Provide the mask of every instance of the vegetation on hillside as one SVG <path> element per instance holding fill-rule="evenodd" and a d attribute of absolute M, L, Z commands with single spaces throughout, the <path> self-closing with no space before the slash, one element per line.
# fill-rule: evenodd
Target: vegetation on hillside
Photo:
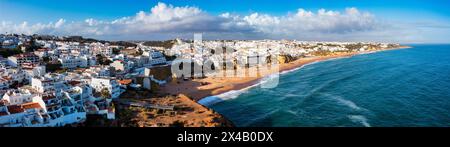
<path fill-rule="evenodd" d="M 46 71 L 49 72 L 54 72 L 62 70 L 62 64 L 58 62 L 56 63 L 47 62 L 49 63 L 45 64 Z"/>
<path fill-rule="evenodd" d="M 118 48 L 112 48 L 112 53 L 116 55 L 120 54 L 120 49 Z"/>
<path fill-rule="evenodd" d="M 109 58 L 103 56 L 103 55 L 98 54 L 97 56 L 96 54 L 97 62 L 98 64 L 103 65 L 110 65 L 108 64 L 112 63 L 112 61 L 108 59 Z"/>
<path fill-rule="evenodd" d="M 125 48 L 132 47 L 136 47 L 137 45 L 133 43 L 125 41 L 113 41 L 109 42 L 110 44 L 111 45 L 124 46 Z"/>
<path fill-rule="evenodd" d="M 12 56 L 14 55 L 23 53 L 20 49 L 16 48 L 17 49 L 0 49 L 0 55 L 5 58 L 10 57 L 8 56 Z"/>
<path fill-rule="evenodd" d="M 174 46 L 175 41 L 173 40 L 168 40 L 164 41 L 147 41 L 143 43 L 143 45 L 148 46 L 159 47 L 163 47 L 167 49 L 168 48 L 172 48 L 173 44 Z"/>

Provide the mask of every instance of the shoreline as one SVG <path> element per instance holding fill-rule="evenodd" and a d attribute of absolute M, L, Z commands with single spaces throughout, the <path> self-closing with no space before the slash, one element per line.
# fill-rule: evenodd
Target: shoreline
<path fill-rule="evenodd" d="M 196 102 L 207 107 L 213 104 L 226 100 L 225 97 L 229 97 L 229 95 L 235 94 L 230 92 L 241 93 L 252 88 L 259 86 L 261 83 L 267 76 L 266 77 L 262 77 L 253 82 L 253 81 L 242 85 L 243 88 L 238 89 L 238 87 L 235 88 L 237 89 L 231 89 L 222 93 L 215 95 L 208 96 L 200 99 Z M 347 58 L 352 56 L 354 55 L 343 55 L 345 56 L 340 56 L 332 57 L 324 59 L 319 59 L 314 61 L 308 62 L 303 63 L 305 64 L 299 64 L 299 66 L 279 71 L 279 76 L 302 69 L 303 67 L 317 63 L 334 60 L 339 59 Z M 237 97 L 232 96 L 230 96 L 233 98 L 227 98 L 229 99 L 233 99 Z M 276 73 L 271 73 L 273 74 L 267 75 L 269 76 L 274 74 Z M 249 86 L 246 85 L 248 84 Z"/>
<path fill-rule="evenodd" d="M 209 77 L 201 79 L 195 79 L 187 81 L 179 81 L 179 83 L 171 83 L 161 88 L 161 92 L 172 95 L 184 94 L 196 102 L 202 105 L 204 105 L 198 102 L 205 102 L 205 98 L 211 97 L 215 97 L 220 98 L 221 95 L 226 94 L 232 92 L 237 92 L 251 88 L 259 85 L 261 80 L 265 78 L 278 72 L 278 74 L 282 74 L 297 70 L 302 68 L 303 66 L 319 62 L 355 56 L 355 55 L 375 53 L 385 51 L 403 49 L 412 48 L 409 46 L 402 46 L 394 48 L 389 48 L 377 50 L 366 51 L 360 52 L 342 53 L 326 56 L 318 56 L 302 58 L 293 61 L 288 63 L 280 64 L 278 71 L 264 72 L 262 76 L 252 77 L 233 77 L 219 78 Z M 207 85 L 202 85 L 203 82 L 211 83 Z"/>
<path fill-rule="evenodd" d="M 370 51 L 358 52 L 339 54 L 341 55 L 323 56 L 319 56 L 317 60 L 309 61 L 304 62 L 306 63 L 298 64 L 294 64 L 297 66 L 290 68 L 284 69 L 280 69 L 279 74 L 280 75 L 287 73 L 288 73 L 299 70 L 305 66 L 321 62 L 329 61 L 339 59 L 352 57 L 356 55 L 360 55 L 376 53 L 386 51 L 404 49 L 413 48 L 409 46 L 400 46 L 402 47 L 392 48 L 388 48 L 380 50 Z M 226 100 L 223 95 L 227 95 L 231 92 L 237 92 L 241 93 L 246 90 L 250 89 L 259 85 L 261 80 L 262 80 L 266 77 L 262 77 L 253 82 L 253 81 L 246 84 L 240 86 L 235 89 L 231 89 L 228 91 L 223 92 L 218 94 L 204 97 L 196 101 L 198 103 L 207 107 L 213 104 Z M 301 60 L 302 59 L 298 59 L 296 60 L 291 62 L 298 62 L 297 60 Z M 227 98 L 229 99 L 233 99 L 237 97 L 232 96 L 232 98 Z M 273 72 L 271 75 L 274 74 Z M 290 63 L 285 63 L 288 64 Z"/>
<path fill-rule="evenodd" d="M 187 81 L 177 81 L 168 83 L 168 84 L 160 89 L 161 94 L 172 95 L 184 95 L 193 102 L 208 110 L 218 114 L 225 124 L 229 124 L 231 127 L 236 125 L 229 119 L 210 107 L 213 104 L 230 99 L 236 98 L 243 92 L 254 87 L 258 86 L 263 79 L 271 75 L 275 74 L 275 72 L 267 72 L 264 76 L 252 77 L 245 77 L 237 78 L 233 77 L 221 78 L 215 78 L 209 77 L 202 79 L 195 79 Z M 400 47 L 374 50 L 360 52 L 342 53 L 326 56 L 317 56 L 297 59 L 291 62 L 282 64 L 279 65 L 278 74 L 283 74 L 292 72 L 300 69 L 307 65 L 332 60 L 352 57 L 356 55 L 369 54 L 392 50 L 413 48 L 409 46 L 398 46 Z M 206 85 L 201 84 L 204 82 L 210 83 Z"/>

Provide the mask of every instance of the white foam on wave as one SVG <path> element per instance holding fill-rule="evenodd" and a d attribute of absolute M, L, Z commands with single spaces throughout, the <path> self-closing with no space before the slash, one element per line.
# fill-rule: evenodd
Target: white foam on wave
<path fill-rule="evenodd" d="M 258 85 L 259 84 L 256 84 L 239 90 L 233 90 L 220 94 L 206 97 L 198 101 L 198 103 L 206 106 L 210 106 L 217 103 L 227 100 L 234 99 L 236 98 L 243 93 L 244 93 L 249 89 Z"/>
<path fill-rule="evenodd" d="M 323 61 L 313 61 L 315 62 L 308 63 L 303 65 L 299 67 L 288 70 L 283 71 L 279 73 L 280 75 L 283 74 L 289 73 L 303 68 L 303 67 L 317 63 L 321 62 Z"/>
<path fill-rule="evenodd" d="M 371 127 L 371 126 L 368 122 L 367 118 L 365 116 L 359 115 L 348 115 L 347 117 L 353 122 L 360 123 L 364 126 L 367 127 Z"/>
<path fill-rule="evenodd" d="M 343 98 L 340 96 L 333 95 L 329 94 L 322 94 L 334 100 L 335 100 L 340 104 L 348 107 L 355 110 L 364 110 L 366 109 L 362 108 L 354 103 L 354 102 Z"/>
<path fill-rule="evenodd" d="M 242 92 L 239 90 L 233 90 L 217 95 L 209 96 L 202 99 L 198 101 L 198 103 L 203 105 L 208 106 L 218 103 L 225 100 L 237 98 Z"/>
<path fill-rule="evenodd" d="M 358 55 L 362 55 L 375 53 L 378 51 L 370 51 L 368 52 L 364 52 L 358 53 Z"/>
<path fill-rule="evenodd" d="M 341 97 L 338 96 L 334 98 L 340 103 L 353 109 L 357 110 L 361 110 L 362 108 L 358 106 L 353 102 L 349 100 L 344 99 Z"/>
<path fill-rule="evenodd" d="M 299 112 L 294 111 L 289 109 L 290 110 L 286 110 L 286 112 L 293 115 L 297 117 L 300 117 L 298 113 Z"/>
<path fill-rule="evenodd" d="M 269 85 L 274 83 L 273 80 L 279 80 L 279 75 L 281 74 L 285 74 L 302 68 L 306 65 L 310 65 L 309 64 L 305 64 L 305 65 L 286 71 L 280 72 L 282 73 L 277 73 L 269 75 L 259 80 L 259 82 L 255 84 L 244 88 L 239 90 L 233 90 L 220 94 L 206 97 L 198 101 L 198 103 L 206 106 L 210 106 L 212 105 L 223 101 L 237 98 L 239 95 L 245 92 L 249 89 L 260 85 L 265 85 L 263 84 Z M 278 84 L 278 83 L 279 82 L 275 83 Z"/>
<path fill-rule="evenodd" d="M 198 103 L 202 105 L 207 106 L 214 105 L 212 104 L 218 103 L 224 100 L 222 100 L 222 99 L 216 96 L 209 96 L 207 97 L 206 97 L 198 101 Z"/>
<path fill-rule="evenodd" d="M 280 109 L 275 109 L 271 110 L 262 114 L 257 116 L 257 117 L 250 119 L 252 120 L 242 126 L 253 126 L 252 124 L 256 122 L 262 121 L 267 118 L 280 111 Z"/>
<path fill-rule="evenodd" d="M 265 77 L 259 80 L 258 86 L 259 84 L 261 88 L 273 88 L 277 87 L 279 83 L 279 79 L 280 75 L 278 74 L 272 74 L 270 75 Z"/>
<path fill-rule="evenodd" d="M 280 75 L 292 72 L 301 69 L 306 66 L 314 64 L 321 62 L 344 58 L 346 57 L 340 57 L 336 58 L 333 58 L 325 60 L 320 61 L 316 61 L 302 65 L 302 66 L 289 70 L 283 71 L 279 73 L 275 73 L 267 76 L 259 80 L 259 82 L 255 84 L 239 90 L 233 90 L 217 95 L 209 96 L 202 99 L 198 101 L 198 103 L 203 105 L 208 106 L 227 100 L 236 98 L 241 94 L 251 88 L 254 87 L 258 86 L 262 84 L 272 83 L 273 86 L 273 84 L 272 80 L 279 80 L 279 75 Z"/>

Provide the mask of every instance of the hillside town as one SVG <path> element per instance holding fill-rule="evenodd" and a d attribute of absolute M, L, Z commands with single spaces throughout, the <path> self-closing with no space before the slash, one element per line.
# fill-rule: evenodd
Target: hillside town
<path fill-rule="evenodd" d="M 190 59 L 195 65 L 204 65 L 206 61 L 211 61 L 215 69 L 222 69 L 227 68 L 221 59 L 226 57 L 231 63 L 234 71 L 240 68 L 250 68 L 251 58 L 274 59 L 264 61 L 282 64 L 291 62 L 298 59 L 316 56 L 326 56 L 344 52 L 364 52 L 399 47 L 399 44 L 363 42 L 310 42 L 291 40 L 212 40 L 197 42 L 190 40 L 177 39 L 168 41 L 115 41 L 104 41 L 84 38 L 80 36 L 67 36 L 0 34 L 0 41 L 0 114 L 0 127 L 44 127 L 77 126 L 99 118 L 112 121 L 120 120 L 123 115 L 118 115 L 118 111 L 129 111 L 123 109 L 137 109 L 133 107 L 156 109 L 156 113 L 168 113 L 162 117 L 148 117 L 150 123 L 141 126 L 173 126 L 177 124 L 183 126 L 222 126 L 223 121 L 212 119 L 197 118 L 197 120 L 205 122 L 220 122 L 218 125 L 210 125 L 203 123 L 196 124 L 185 119 L 194 118 L 202 113 L 189 113 L 188 118 L 183 117 L 184 122 L 180 123 L 176 116 L 186 113 L 174 113 L 180 109 L 179 102 L 175 97 L 190 99 L 185 96 L 178 96 L 173 93 L 165 92 L 164 89 L 171 89 L 171 83 L 208 77 L 205 72 L 180 75 L 170 72 L 175 59 Z M 204 117 L 221 117 L 213 111 L 193 102 L 195 104 L 189 103 L 182 108 L 191 106 L 206 111 L 212 111 Z M 150 101 L 143 100 L 143 97 L 159 97 Z M 171 122 L 163 119 L 171 116 L 175 119 Z M 214 53 L 210 50 L 224 51 L 220 53 Z"/>

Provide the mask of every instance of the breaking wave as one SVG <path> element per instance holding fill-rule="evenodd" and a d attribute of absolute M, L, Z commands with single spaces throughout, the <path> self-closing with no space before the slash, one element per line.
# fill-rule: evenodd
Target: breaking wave
<path fill-rule="evenodd" d="M 367 118 L 365 116 L 359 115 L 349 115 L 348 118 L 353 122 L 359 123 L 366 127 L 371 127 L 371 126 L 368 122 Z"/>

